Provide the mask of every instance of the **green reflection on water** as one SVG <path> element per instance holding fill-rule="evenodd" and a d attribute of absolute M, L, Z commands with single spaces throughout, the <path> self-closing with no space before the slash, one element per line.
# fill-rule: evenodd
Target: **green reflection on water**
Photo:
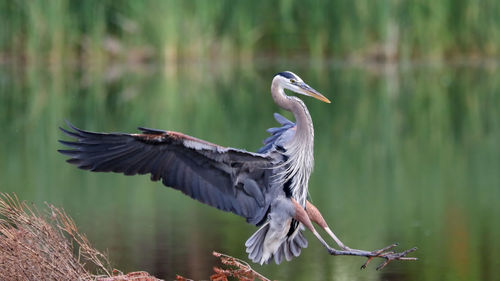
<path fill-rule="evenodd" d="M 302 65 L 284 67 L 278 63 L 259 68 L 232 68 L 204 65 L 182 66 L 176 69 L 149 67 L 131 70 L 112 66 L 105 70 L 60 69 L 0 67 L 0 123 L 2 130 L 0 150 L 0 191 L 16 192 L 20 198 L 38 203 L 46 201 L 64 207 L 98 248 L 107 249 L 116 267 L 125 271 L 146 270 L 171 280 L 177 273 L 197 279 L 208 277 L 216 259 L 209 254 L 215 250 L 246 259 L 244 241 L 256 230 L 240 218 L 200 204 L 175 191 L 149 181 L 147 177 L 128 177 L 112 174 L 96 174 L 78 170 L 64 162 L 64 157 L 56 153 L 62 135 L 57 129 L 66 118 L 81 128 L 99 131 L 135 131 L 135 127 L 142 126 L 180 131 L 224 145 L 256 150 L 266 136 L 265 129 L 276 125 L 271 114 L 278 110 L 268 94 L 273 73 L 286 69 L 293 70 L 334 102 L 329 105 L 305 98 L 315 123 L 316 139 L 315 146 L 316 166 L 310 182 L 310 195 L 338 235 L 351 247 L 374 249 L 396 241 L 404 248 L 419 246 L 417 263 L 393 263 L 381 273 L 374 271 L 373 265 L 366 271 L 358 271 L 363 259 L 346 257 L 330 257 L 309 233 L 309 246 L 298 259 L 280 265 L 254 266 L 259 271 L 273 279 L 288 280 L 500 280 L 494 270 L 500 265 L 495 254 L 500 251 L 499 199 L 500 195 L 500 74 L 496 69 L 469 67 L 383 67 L 327 66 L 312 68 Z"/>

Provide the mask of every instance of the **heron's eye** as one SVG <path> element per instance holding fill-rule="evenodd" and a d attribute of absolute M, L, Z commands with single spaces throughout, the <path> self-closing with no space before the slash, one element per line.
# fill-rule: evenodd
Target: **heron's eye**
<path fill-rule="evenodd" d="M 292 83 L 296 83 L 296 80 L 292 79 L 290 79 L 291 84 Z"/>

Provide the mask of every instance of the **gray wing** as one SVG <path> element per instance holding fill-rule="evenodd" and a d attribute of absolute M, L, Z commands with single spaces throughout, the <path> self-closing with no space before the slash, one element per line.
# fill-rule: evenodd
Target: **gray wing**
<path fill-rule="evenodd" d="M 292 139 L 295 134 L 296 128 L 296 124 L 292 122 L 278 113 L 274 113 L 274 117 L 278 123 L 279 123 L 283 126 L 279 127 L 271 128 L 266 131 L 272 135 L 263 141 L 264 146 L 259 149 L 257 153 L 266 153 L 270 151 L 274 148 L 283 149 L 285 143 Z"/>
<path fill-rule="evenodd" d="M 201 202 L 225 211 L 229 211 L 246 218 L 247 222 L 258 225 L 264 218 L 270 203 L 266 197 L 272 172 L 269 168 L 273 160 L 270 156 L 220 146 L 176 132 L 141 128 L 142 133 L 138 134 L 112 133 L 98 133 L 81 130 L 68 123 L 72 130 L 60 129 L 69 136 L 77 141 L 59 141 L 72 149 L 57 151 L 70 157 L 67 161 L 82 169 L 98 172 L 111 172 L 122 173 L 126 175 L 145 174 L 151 174 L 151 179 L 155 181 L 160 180 L 165 185 L 181 191 L 187 195 Z"/>

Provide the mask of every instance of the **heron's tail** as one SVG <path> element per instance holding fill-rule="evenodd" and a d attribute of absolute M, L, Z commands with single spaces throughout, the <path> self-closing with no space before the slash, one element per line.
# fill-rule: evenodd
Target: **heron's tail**
<path fill-rule="evenodd" d="M 247 247 L 246 251 L 249 255 L 250 260 L 256 263 L 264 264 L 264 263 L 268 264 L 273 257 L 277 265 L 280 264 L 284 258 L 289 262 L 293 257 L 297 257 L 301 254 L 301 249 L 307 247 L 308 243 L 302 232 L 304 228 L 299 226 L 294 232 L 283 241 L 273 253 L 270 253 L 264 249 L 265 238 L 270 226 L 269 222 L 267 222 L 246 241 L 245 246 Z"/>

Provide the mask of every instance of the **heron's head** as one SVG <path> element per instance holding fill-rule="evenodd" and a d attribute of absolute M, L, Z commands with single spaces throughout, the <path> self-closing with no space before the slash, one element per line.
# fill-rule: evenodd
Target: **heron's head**
<path fill-rule="evenodd" d="M 330 100 L 314 89 L 308 85 L 297 75 L 292 72 L 288 71 L 284 71 L 276 74 L 274 79 L 279 85 L 285 89 L 291 90 L 296 93 L 312 97 L 327 103 L 330 103 Z"/>

